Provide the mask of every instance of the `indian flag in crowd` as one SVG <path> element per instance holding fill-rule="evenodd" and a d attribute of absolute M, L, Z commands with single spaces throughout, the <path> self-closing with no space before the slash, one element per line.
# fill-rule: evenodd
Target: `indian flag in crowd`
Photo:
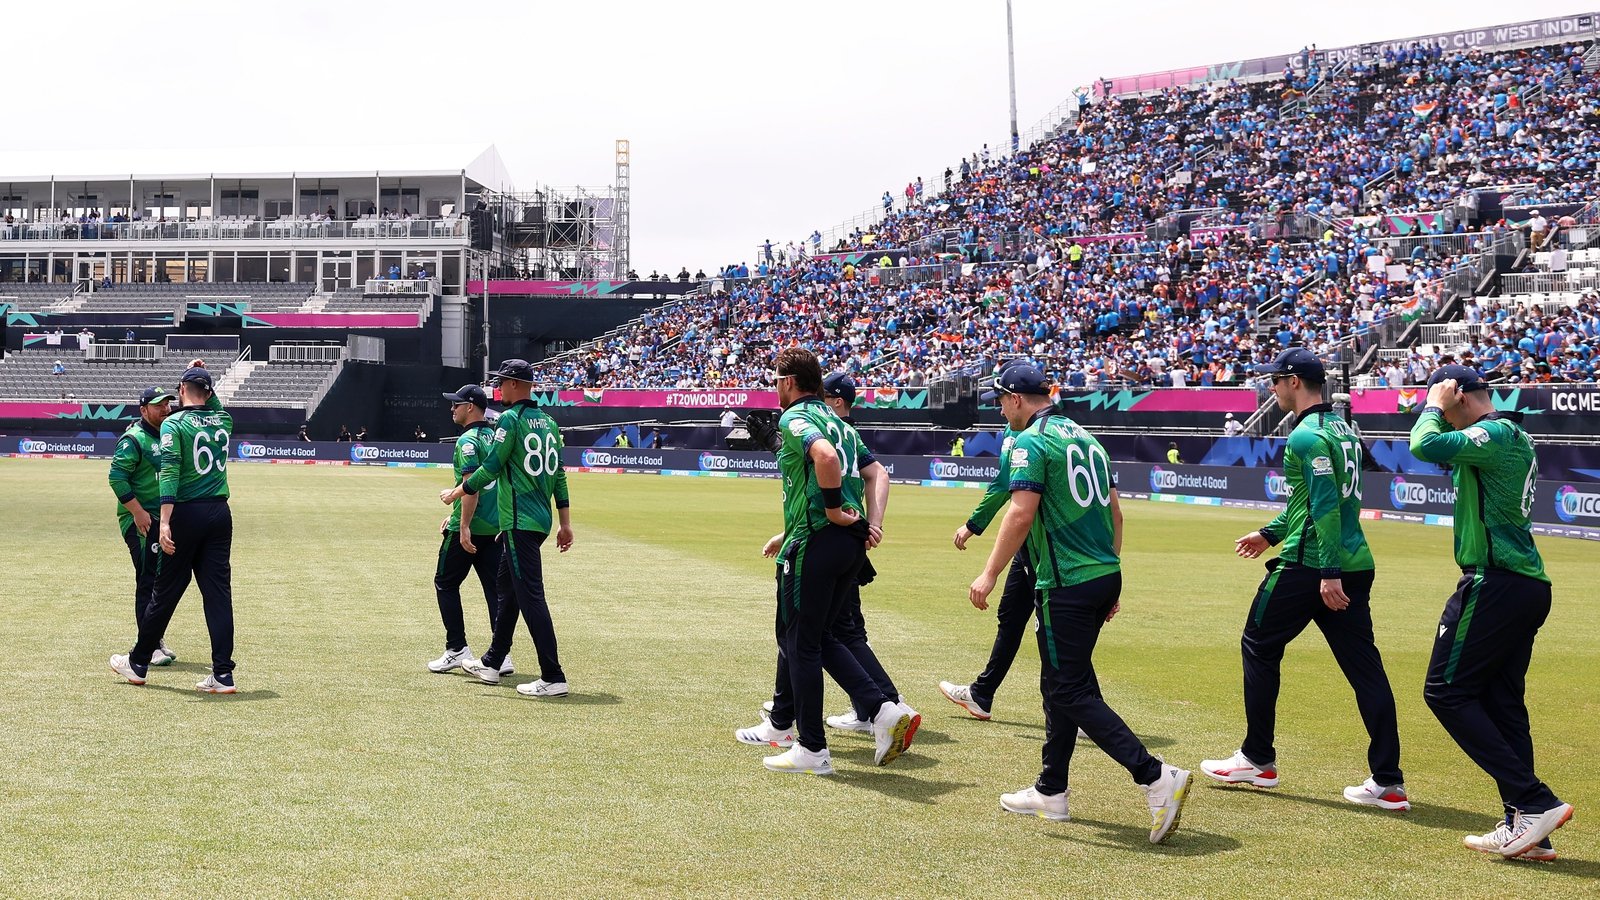
<path fill-rule="evenodd" d="M 604 389 L 596 388 L 584 388 L 584 402 L 599 404 L 603 401 Z"/>
<path fill-rule="evenodd" d="M 894 408 L 898 401 L 899 391 L 895 388 L 874 388 L 870 399 L 871 405 L 878 408 Z"/>
<path fill-rule="evenodd" d="M 1403 388 L 1399 390 L 1397 398 L 1397 412 L 1402 413 L 1410 413 L 1415 411 L 1418 405 L 1417 390 L 1414 388 Z"/>
<path fill-rule="evenodd" d="M 1399 309 L 1404 321 L 1413 321 L 1421 317 L 1423 309 L 1420 295 L 1414 295 L 1401 303 Z"/>
<path fill-rule="evenodd" d="M 1415 115 L 1420 119 L 1427 119 L 1435 110 L 1439 105 L 1437 101 L 1424 101 L 1413 105 L 1412 110 Z"/>

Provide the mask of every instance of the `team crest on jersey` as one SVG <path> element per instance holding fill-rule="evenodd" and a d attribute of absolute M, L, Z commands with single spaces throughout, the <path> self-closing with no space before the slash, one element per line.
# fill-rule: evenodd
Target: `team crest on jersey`
<path fill-rule="evenodd" d="M 1002 441 L 1001 455 L 1004 456 L 1009 454 L 1015 443 L 1015 437 L 1007 437 Z"/>
<path fill-rule="evenodd" d="M 1463 430 L 1462 434 L 1476 446 L 1481 446 L 1489 442 L 1490 437 L 1486 430 L 1480 426 L 1473 426 Z"/>
<path fill-rule="evenodd" d="M 171 432 L 164 432 L 161 437 L 161 445 L 163 449 L 169 449 L 173 447 L 174 441 L 174 434 Z"/>
<path fill-rule="evenodd" d="M 1332 462 L 1330 458 L 1326 456 L 1319 456 L 1312 459 L 1311 463 L 1313 474 L 1321 476 L 1331 475 L 1334 470 Z"/>
<path fill-rule="evenodd" d="M 1024 468 L 1028 466 L 1029 462 L 1029 452 L 1027 448 L 1014 448 L 1010 454 L 1010 461 L 1009 465 L 1014 468 Z"/>
<path fill-rule="evenodd" d="M 462 443 L 462 454 L 465 456 L 475 456 L 477 451 L 476 450 L 475 445 L 469 442 Z"/>
<path fill-rule="evenodd" d="M 790 422 L 789 429 L 792 434 L 797 437 L 801 437 L 805 435 L 808 423 L 802 419 L 795 419 Z"/>

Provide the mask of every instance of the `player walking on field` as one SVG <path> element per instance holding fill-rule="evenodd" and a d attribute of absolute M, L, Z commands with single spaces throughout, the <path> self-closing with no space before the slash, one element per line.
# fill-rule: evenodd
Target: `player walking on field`
<path fill-rule="evenodd" d="M 142 623 L 152 595 L 159 549 L 159 500 L 160 426 L 170 413 L 173 394 L 164 388 L 151 387 L 144 389 L 139 401 L 140 420 L 130 425 L 119 439 L 112 460 L 108 478 L 110 486 L 120 505 L 117 510 L 120 530 L 131 555 L 135 574 L 135 624 Z M 152 654 L 150 666 L 167 666 L 177 658 L 162 642 Z"/>
<path fill-rule="evenodd" d="M 1479 372 L 1463 365 L 1444 366 L 1431 376 L 1425 407 L 1410 434 L 1410 451 L 1421 460 L 1450 465 L 1456 494 L 1454 509 L 1454 554 L 1463 574 L 1440 619 L 1423 694 L 1439 722 L 1467 755 L 1497 782 L 1505 817 L 1492 832 L 1463 838 L 1469 848 L 1510 858 L 1550 861 L 1557 857 L 1548 835 L 1571 819 L 1574 807 L 1561 801 L 1537 776 L 1524 689 L 1534 641 L 1552 606 L 1551 585 L 1532 537 L 1530 520 L 1538 474 L 1534 445 L 1513 414 L 1496 412 Z"/>
<path fill-rule="evenodd" d="M 490 450 L 477 469 L 454 488 L 440 493 L 446 505 L 496 485 L 501 551 L 497 582 L 498 607 L 491 645 L 480 660 L 463 660 L 462 669 L 486 683 L 498 684 L 514 638 L 518 611 L 526 622 L 538 655 L 540 674 L 538 680 L 516 687 L 519 694 L 536 697 L 563 697 L 570 690 L 559 660 L 556 636 L 543 585 L 541 548 L 557 519 L 556 541 L 559 552 L 566 552 L 573 544 L 567 481 L 561 458 L 562 443 L 557 423 L 531 402 L 533 372 L 528 362 L 517 358 L 501 363 L 496 377 L 503 398 L 509 405 L 496 422 Z"/>
<path fill-rule="evenodd" d="M 1037 562 L 1035 593 L 1046 732 L 1041 773 L 1034 786 L 1001 795 L 1000 804 L 1006 811 L 1061 821 L 1068 820 L 1068 771 L 1079 727 L 1115 762 L 1126 768 L 1144 792 L 1152 820 L 1149 841 L 1162 843 L 1177 826 L 1191 787 L 1192 774 L 1154 758 L 1126 724 L 1103 700 L 1091 658 L 1101 629 L 1118 611 L 1121 587 L 1120 550 L 1123 526 L 1109 459 L 1099 441 L 1053 407 L 1048 384 L 1039 369 L 1025 364 L 1009 367 L 983 399 L 996 400 L 1011 427 L 1019 433 L 1009 455 L 1011 502 L 984 570 L 970 586 L 969 600 L 982 611 L 999 577 L 1026 540 L 1031 558 Z"/>
<path fill-rule="evenodd" d="M 460 589 L 469 572 L 476 572 L 488 607 L 490 627 L 494 627 L 498 606 L 496 581 L 501 552 L 496 486 L 492 483 L 478 494 L 467 494 L 453 504 L 450 514 L 441 525 L 442 539 L 434 579 L 437 603 L 446 633 L 444 654 L 427 664 L 430 672 L 446 673 L 473 659 L 467 641 Z M 492 451 L 494 428 L 484 419 L 489 400 L 482 387 L 469 383 L 456 392 L 442 395 L 450 402 L 453 421 L 464 430 L 456 442 L 452 460 L 457 485 L 476 471 Z M 509 654 L 501 661 L 499 672 L 504 676 L 515 672 Z"/>
<path fill-rule="evenodd" d="M 980 720 L 989 720 L 992 715 L 994 697 L 1014 661 L 1023 640 L 1028 622 L 1034 613 L 1035 575 L 1025 542 L 1011 562 L 996 614 L 997 632 L 987 664 L 976 680 L 967 685 L 941 681 L 938 686 L 946 697 Z M 1009 456 L 1019 432 L 1007 425 L 1003 432 L 997 472 L 971 515 L 955 532 L 953 543 L 958 550 L 964 550 L 972 537 L 983 533 L 1010 497 L 1010 479 Z M 1001 378 L 1010 365 L 1000 367 L 995 377 Z"/>
<path fill-rule="evenodd" d="M 214 394 L 212 376 L 199 359 L 181 376 L 178 393 L 180 405 L 161 425 L 159 484 L 160 515 L 157 566 L 150 605 L 140 626 L 138 640 L 128 655 L 112 655 L 109 666 L 132 684 L 144 684 L 152 656 L 159 647 L 177 605 L 193 577 L 199 584 L 212 651 L 212 673 L 195 687 L 204 693 L 235 693 L 233 650 L 234 628 L 231 586 L 231 544 L 233 531 L 226 469 L 233 422 Z"/>
<path fill-rule="evenodd" d="M 827 775 L 833 772 L 823 724 L 823 664 L 870 719 L 877 765 L 887 764 L 904 751 L 912 714 L 870 677 L 836 635 L 836 628 L 854 590 L 869 545 L 881 537 L 881 521 L 876 531 L 862 516 L 865 508 L 860 437 L 828 409 L 818 395 L 823 383 L 817 358 L 803 348 L 791 347 L 777 353 L 774 378 L 784 411 L 777 424 L 782 439 L 777 458 L 783 481 L 784 531 L 762 550 L 778 559 L 776 630 L 779 660 L 774 705 L 769 720 L 735 733 L 741 742 L 788 748 L 762 762 L 771 771 Z"/>
<path fill-rule="evenodd" d="M 1394 697 L 1374 638 L 1370 602 L 1375 565 L 1360 525 L 1362 450 L 1357 434 L 1322 399 L 1326 376 L 1322 362 L 1305 348 L 1290 348 L 1256 371 L 1269 375 L 1279 407 L 1299 417 L 1285 451 L 1284 466 L 1289 492 L 1285 509 L 1269 524 L 1236 540 L 1235 552 L 1243 558 L 1256 559 L 1270 546 L 1283 544 L 1279 556 L 1267 564 L 1268 570 L 1248 613 L 1241 641 L 1244 675 L 1245 741 L 1231 758 L 1201 761 L 1202 772 L 1218 781 L 1276 788 L 1279 780 L 1274 743 L 1276 705 L 1280 688 L 1280 666 L 1286 647 L 1313 622 L 1320 628 L 1337 662 L 1355 692 L 1358 708 L 1369 736 L 1370 776 L 1362 785 L 1346 788 L 1343 796 L 1352 802 L 1401 812 L 1410 808 L 1400 764 L 1400 746 Z"/>

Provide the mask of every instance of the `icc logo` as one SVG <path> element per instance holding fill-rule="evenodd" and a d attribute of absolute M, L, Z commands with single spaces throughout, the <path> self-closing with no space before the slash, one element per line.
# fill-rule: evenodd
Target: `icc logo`
<path fill-rule="evenodd" d="M 1391 484 L 1391 501 L 1396 509 L 1403 509 L 1407 506 L 1422 504 L 1427 501 L 1427 490 L 1425 484 L 1408 482 L 1402 476 L 1396 476 Z"/>
<path fill-rule="evenodd" d="M 237 454 L 239 459 L 264 458 L 267 454 L 267 447 L 260 445 L 256 445 L 249 442 L 241 442 L 235 445 Z"/>
<path fill-rule="evenodd" d="M 587 449 L 582 452 L 580 460 L 583 467 L 588 468 L 611 466 L 612 461 L 612 455 L 606 452 L 592 449 Z"/>
<path fill-rule="evenodd" d="M 936 458 L 931 461 L 929 466 L 930 478 L 937 480 L 950 480 L 959 478 L 959 463 L 946 461 Z"/>
<path fill-rule="evenodd" d="M 1150 484 L 1152 492 L 1159 492 L 1164 489 L 1169 489 L 1177 487 L 1177 473 L 1155 466 L 1150 470 Z"/>
<path fill-rule="evenodd" d="M 700 454 L 699 461 L 699 468 L 703 471 L 724 471 L 728 469 L 728 457 L 708 452 Z"/>
<path fill-rule="evenodd" d="M 48 445 L 45 441 L 24 439 L 19 441 L 18 448 L 18 452 L 21 454 L 44 453 L 48 452 Z"/>
<path fill-rule="evenodd" d="M 1564 485 L 1556 491 L 1555 501 L 1556 513 L 1563 522 L 1571 523 L 1582 517 L 1600 517 L 1600 494 L 1579 492 L 1573 485 Z"/>
<path fill-rule="evenodd" d="M 351 461 L 356 462 L 375 460 L 379 458 L 379 448 L 358 444 L 353 444 L 351 448 Z"/>
<path fill-rule="evenodd" d="M 1269 470 L 1265 478 L 1265 490 L 1268 500 L 1277 500 L 1288 496 L 1290 492 L 1286 477 L 1274 470 Z"/>

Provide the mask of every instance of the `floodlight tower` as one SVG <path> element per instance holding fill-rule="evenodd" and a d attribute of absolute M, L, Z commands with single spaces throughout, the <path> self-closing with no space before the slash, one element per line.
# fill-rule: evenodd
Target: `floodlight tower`
<path fill-rule="evenodd" d="M 630 140 L 618 138 L 615 142 L 616 169 L 614 190 L 615 200 L 614 220 L 615 226 L 612 280 L 622 280 L 630 269 Z"/>

